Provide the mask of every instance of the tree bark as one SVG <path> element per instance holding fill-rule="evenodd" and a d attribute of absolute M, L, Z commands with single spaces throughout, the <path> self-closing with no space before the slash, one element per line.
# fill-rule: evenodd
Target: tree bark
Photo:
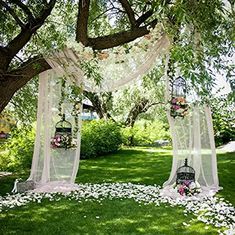
<path fill-rule="evenodd" d="M 115 121 L 112 117 L 108 111 L 107 106 L 107 104 L 103 102 L 102 101 L 98 95 L 98 94 L 86 91 L 83 92 L 83 93 L 85 97 L 89 99 L 91 102 L 95 111 L 100 119 L 110 119 L 114 121 Z"/>
<path fill-rule="evenodd" d="M 46 70 L 50 68 L 49 64 L 45 61 L 45 59 L 39 57 L 35 57 L 22 64 L 22 66 L 17 69 L 12 71 L 8 74 L 4 74 L 1 80 L 0 81 L 0 113 L 6 106 L 10 101 L 14 94 L 21 88 L 33 77 Z"/>
<path fill-rule="evenodd" d="M 131 109 L 125 122 L 125 126 L 128 126 L 133 127 L 136 120 L 139 115 L 140 114 L 144 112 L 146 106 L 149 102 L 150 101 L 144 98 L 142 98 L 139 102 L 135 103 L 134 107 L 131 108 L 133 109 Z"/>
<path fill-rule="evenodd" d="M 9 2 L 4 2 L 0 0 L 0 3 L 5 9 L 14 19 L 21 29 L 21 31 L 9 42 L 7 46 L 0 46 L 0 114 L 11 99 L 15 92 L 25 85 L 31 78 L 46 70 L 50 69 L 50 67 L 44 59 L 39 57 L 35 57 L 21 64 L 17 69 L 13 70 L 10 69 L 10 64 L 20 50 L 30 41 L 32 37 L 45 22 L 45 21 L 50 14 L 57 0 L 44 1 L 42 11 L 38 14 L 33 14 L 26 4 L 19 0 L 13 0 Z M 151 11 L 146 12 L 135 21 L 135 14 L 127 0 L 119 0 L 126 12 L 130 22 L 130 30 L 125 31 L 105 36 L 94 38 L 88 38 L 88 24 L 90 0 L 79 0 L 79 6 L 77 18 L 76 37 L 77 41 L 82 42 L 85 46 L 89 46 L 96 50 L 105 49 L 115 47 L 134 40 L 137 38 L 149 33 L 148 27 L 150 24 L 153 28 L 158 22 L 156 19 L 140 27 L 141 24 L 152 15 Z M 15 13 L 13 6 L 15 3 L 24 13 L 28 18 L 23 20 Z M 100 111 L 97 110 L 100 116 L 104 115 L 102 112 L 109 116 L 105 110 L 105 107 L 99 107 Z"/>
<path fill-rule="evenodd" d="M 140 101 L 135 103 L 134 107 L 132 107 L 124 124 L 125 124 L 125 126 L 133 127 L 138 117 L 141 113 L 143 113 L 147 112 L 149 108 L 155 105 L 162 104 L 164 103 L 160 102 L 151 102 L 147 99 L 146 98 L 142 98 Z"/>

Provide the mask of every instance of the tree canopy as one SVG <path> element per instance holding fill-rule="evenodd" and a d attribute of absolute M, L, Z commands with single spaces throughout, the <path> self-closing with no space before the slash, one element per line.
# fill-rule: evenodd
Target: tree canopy
<path fill-rule="evenodd" d="M 94 50 L 101 50 L 125 44 L 149 33 L 149 28 L 161 23 L 173 42 L 171 53 L 172 70 L 179 66 L 185 78 L 191 80 L 192 84 L 197 84 L 198 92 L 207 92 L 213 84 L 215 71 L 223 70 L 233 86 L 234 65 L 226 62 L 234 55 L 234 0 L 228 0 L 192 0 L 188 1 L 156 0 L 137 1 L 129 0 L 67 0 L 63 1 L 51 0 L 0 0 L 0 113 L 6 106 L 14 94 L 30 80 L 40 73 L 51 68 L 42 56 L 48 50 L 63 48 L 67 40 L 75 40 Z"/>

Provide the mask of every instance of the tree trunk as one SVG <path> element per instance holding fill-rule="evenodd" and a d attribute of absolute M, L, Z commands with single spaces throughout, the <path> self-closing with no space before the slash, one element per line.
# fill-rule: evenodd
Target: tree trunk
<path fill-rule="evenodd" d="M 19 33 L 11 40 L 10 40 L 6 46 L 0 46 L 0 114 L 11 99 L 15 92 L 25 85 L 31 78 L 50 68 L 46 61 L 42 59 L 39 59 L 40 55 L 33 58 L 28 59 L 28 61 L 22 63 L 16 70 L 12 71 L 10 67 L 11 63 L 16 57 L 18 52 L 21 51 L 36 33 L 39 28 L 43 26 L 47 18 L 50 14 L 55 5 L 56 0 L 52 0 L 48 1 L 43 1 L 43 7 L 41 11 L 36 14 L 32 10 L 28 5 L 27 1 L 0 1 L 0 5 L 6 12 L 5 14 L 11 16 L 16 22 L 16 27 L 20 28 Z M 76 40 L 83 43 L 85 46 L 89 46 L 96 50 L 111 48 L 127 43 L 136 39 L 149 33 L 149 26 L 153 27 L 158 23 L 158 19 L 152 19 L 151 21 L 145 22 L 151 17 L 153 12 L 151 11 L 146 12 L 139 16 L 139 18 L 135 19 L 135 13 L 128 0 L 119 0 L 129 19 L 131 28 L 125 31 L 103 36 L 92 38 L 88 37 L 88 28 L 90 5 L 90 0 L 79 0 L 79 5 L 77 17 L 76 34 Z M 107 112 L 106 107 L 102 105 L 97 98 L 93 97 L 97 113 L 102 118 L 106 117 L 111 118 L 110 114 Z M 22 19 L 22 14 L 16 14 L 13 7 L 18 7 L 27 17 Z"/>
<path fill-rule="evenodd" d="M 107 105 L 106 103 L 102 102 L 102 101 L 98 95 L 98 94 L 90 92 L 85 91 L 83 92 L 85 96 L 85 97 L 89 99 L 92 104 L 95 111 L 100 119 L 110 119 L 114 120 L 108 112 Z"/>
<path fill-rule="evenodd" d="M 134 107 L 131 108 L 133 109 L 131 109 L 125 122 L 125 126 L 128 126 L 133 127 L 135 122 L 137 119 L 140 113 L 142 113 L 146 111 L 146 106 L 149 102 L 150 101 L 144 98 L 143 98 L 139 101 L 141 102 L 136 103 Z"/>
<path fill-rule="evenodd" d="M 145 98 L 142 98 L 138 103 L 137 101 L 133 108 L 131 109 L 125 122 L 125 126 L 133 127 L 138 117 L 141 113 L 143 113 L 147 112 L 149 108 L 155 105 L 161 104 L 165 104 L 161 102 L 151 102 Z"/>
<path fill-rule="evenodd" d="M 1 82 L 0 91 L 0 101 L 1 99 L 0 108 L 0 112 L 2 111 L 9 102 L 17 90 L 18 90 L 25 84 L 22 84 L 22 80 L 17 77 L 17 78 L 14 79 L 10 78 L 5 78 L 4 81 Z"/>
<path fill-rule="evenodd" d="M 21 88 L 32 78 L 38 74 L 46 70 L 50 69 L 50 68 L 49 64 L 45 61 L 45 59 L 39 57 L 35 57 L 30 59 L 21 65 L 18 69 L 10 71 L 9 73 L 6 72 L 2 74 L 0 81 L 0 114 L 6 106 L 10 101 L 14 94 Z"/>

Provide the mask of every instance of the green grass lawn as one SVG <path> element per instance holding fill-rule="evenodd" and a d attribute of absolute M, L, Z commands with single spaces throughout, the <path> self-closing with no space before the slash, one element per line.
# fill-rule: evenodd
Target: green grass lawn
<path fill-rule="evenodd" d="M 192 215 L 185 216 L 183 213 L 183 208 L 164 205 L 158 207 L 151 204 L 146 205 L 138 203 L 130 199 L 116 199 L 110 200 L 106 199 L 101 202 L 97 201 L 82 201 L 81 203 L 64 199 L 58 202 L 55 201 L 51 202 L 44 200 L 41 204 L 31 203 L 25 206 L 8 210 L 0 215 L 0 234 L 82 234 L 95 234 L 99 235 L 104 234 L 165 234 L 218 234 L 216 229 L 196 220 L 192 222 L 190 227 L 186 227 L 182 224 L 195 217 Z M 155 184 L 162 185 L 169 175 L 171 167 L 172 156 L 170 151 L 162 149 L 146 148 L 136 148 L 132 149 L 124 149 L 115 154 L 88 160 L 82 160 L 76 182 L 81 183 L 128 182 L 145 184 L 150 185 Z M 223 197 L 231 202 L 235 205 L 235 182 L 233 179 L 235 171 L 235 155 L 219 153 L 218 156 L 218 166 L 220 185 L 224 188 L 218 195 Z M 3 195 L 12 188 L 13 181 L 16 176 L 0 178 L 0 193 Z"/>

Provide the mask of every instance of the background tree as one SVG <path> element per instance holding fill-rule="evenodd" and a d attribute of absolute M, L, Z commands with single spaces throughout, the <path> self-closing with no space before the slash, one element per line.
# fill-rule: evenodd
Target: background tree
<path fill-rule="evenodd" d="M 233 52 L 232 39 L 234 35 L 234 4 L 232 0 L 224 2 L 219 0 L 201 1 L 192 0 L 188 1 L 144 1 L 118 0 L 114 1 L 94 0 L 82 0 L 78 2 L 72 0 L 62 1 L 52 0 L 48 1 L 42 0 L 38 1 L 0 0 L 0 25 L 1 29 L 0 42 L 0 113 L 11 99 L 13 95 L 31 79 L 41 72 L 51 68 L 41 56 L 45 51 L 57 48 L 62 48 L 67 40 L 75 39 L 95 50 L 100 50 L 113 47 L 127 43 L 137 38 L 149 33 L 148 26 L 154 27 L 159 21 L 164 25 L 165 29 L 172 37 L 176 36 L 172 53 L 175 61 L 181 68 L 183 75 L 195 83 L 203 84 L 200 88 L 208 87 L 213 82 L 213 72 L 212 67 L 220 69 L 222 67 L 226 70 L 229 77 L 233 74 L 232 70 L 223 65 L 223 56 L 230 56 Z"/>
<path fill-rule="evenodd" d="M 234 141 L 235 139 L 235 104 L 232 100 L 228 99 L 228 95 L 221 95 L 223 96 L 216 97 L 211 100 L 211 105 L 212 113 L 213 123 L 215 138 L 216 145 L 219 146 L 223 144 L 227 143 L 230 141 Z"/>

